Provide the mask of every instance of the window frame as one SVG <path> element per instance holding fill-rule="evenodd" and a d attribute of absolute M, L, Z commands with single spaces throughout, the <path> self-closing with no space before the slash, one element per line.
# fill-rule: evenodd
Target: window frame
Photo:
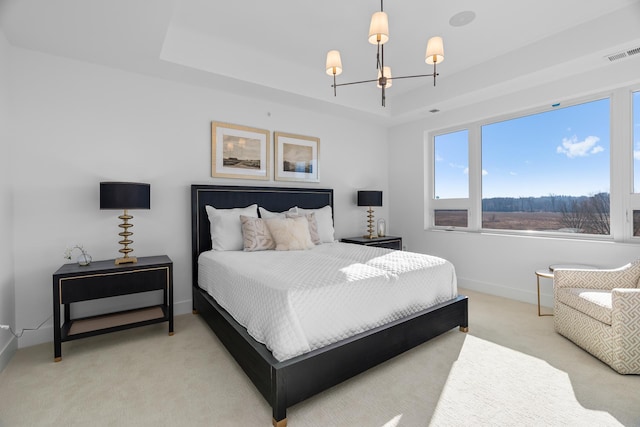
<path fill-rule="evenodd" d="M 455 126 L 424 132 L 425 160 L 425 230 L 457 230 L 463 232 L 478 232 L 482 233 L 548 237 L 568 239 L 599 240 L 622 242 L 640 243 L 640 236 L 633 236 L 633 210 L 640 210 L 640 193 L 633 194 L 634 167 L 633 150 L 633 93 L 640 91 L 640 85 L 634 85 L 560 101 L 562 109 L 590 102 L 609 98 L 610 133 L 609 156 L 610 177 L 609 181 L 610 193 L 610 235 L 602 235 L 545 231 L 511 230 L 482 228 L 482 161 L 481 134 L 482 126 L 554 110 L 553 105 L 545 105 L 491 117 Z M 469 199 L 434 199 L 435 177 L 434 162 L 435 136 L 467 129 L 469 137 Z M 434 210 L 466 209 L 468 213 L 468 227 L 435 226 Z"/>

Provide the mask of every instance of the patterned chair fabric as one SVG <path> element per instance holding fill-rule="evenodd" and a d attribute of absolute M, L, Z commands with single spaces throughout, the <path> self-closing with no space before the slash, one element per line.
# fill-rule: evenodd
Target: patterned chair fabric
<path fill-rule="evenodd" d="M 604 270 L 586 269 L 558 269 L 554 271 L 554 325 L 557 332 L 566 337 L 622 374 L 640 374 L 640 259 L 617 269 Z"/>

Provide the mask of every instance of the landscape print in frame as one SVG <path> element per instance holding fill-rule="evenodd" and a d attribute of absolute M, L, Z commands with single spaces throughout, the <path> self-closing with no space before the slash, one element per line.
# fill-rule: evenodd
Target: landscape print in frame
<path fill-rule="evenodd" d="M 270 176 L 269 158 L 270 154 L 270 134 L 268 130 L 259 129 L 233 124 L 217 122 L 212 122 L 212 177 L 269 180 Z"/>
<path fill-rule="evenodd" d="M 319 149 L 320 142 L 319 138 L 286 133 L 282 132 L 274 132 L 275 159 L 275 179 L 283 181 L 296 181 L 319 182 Z"/>

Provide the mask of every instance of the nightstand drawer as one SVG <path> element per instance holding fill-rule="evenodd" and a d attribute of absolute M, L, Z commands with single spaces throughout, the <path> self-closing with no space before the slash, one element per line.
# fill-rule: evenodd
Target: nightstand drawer
<path fill-rule="evenodd" d="M 397 239 L 395 240 L 390 240 L 383 242 L 379 242 L 372 245 L 372 246 L 397 250 L 402 250 L 402 239 Z"/>
<path fill-rule="evenodd" d="M 386 236 L 384 237 L 376 237 L 371 239 L 364 237 L 355 237 L 345 238 L 341 239 L 342 242 L 383 248 L 398 250 L 402 250 L 402 238 L 394 236 Z"/>
<path fill-rule="evenodd" d="M 69 277 L 60 279 L 60 285 L 61 303 L 65 304 L 69 303 L 136 293 L 149 291 L 166 289 L 169 279 L 169 267 L 154 267 L 144 269 L 110 273 L 106 273 L 83 276 Z"/>

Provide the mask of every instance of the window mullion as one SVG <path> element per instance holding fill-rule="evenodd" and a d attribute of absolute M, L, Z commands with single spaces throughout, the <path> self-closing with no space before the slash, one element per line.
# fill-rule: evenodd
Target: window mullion
<path fill-rule="evenodd" d="M 481 136 L 480 125 L 477 123 L 469 127 L 469 197 L 470 201 L 469 216 L 469 230 L 480 230 L 482 226 L 482 173 Z"/>

